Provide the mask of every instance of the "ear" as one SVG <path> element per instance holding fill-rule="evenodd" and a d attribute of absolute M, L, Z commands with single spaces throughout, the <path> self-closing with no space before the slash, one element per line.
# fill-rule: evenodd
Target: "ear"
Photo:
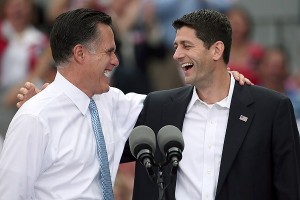
<path fill-rule="evenodd" d="M 217 41 L 216 43 L 212 45 L 212 51 L 213 57 L 212 57 L 214 61 L 216 61 L 222 59 L 223 54 L 224 50 L 224 43 L 221 41 Z"/>
<path fill-rule="evenodd" d="M 84 48 L 81 44 L 78 44 L 74 46 L 73 51 L 74 60 L 79 63 L 82 64 L 84 60 L 85 57 Z"/>

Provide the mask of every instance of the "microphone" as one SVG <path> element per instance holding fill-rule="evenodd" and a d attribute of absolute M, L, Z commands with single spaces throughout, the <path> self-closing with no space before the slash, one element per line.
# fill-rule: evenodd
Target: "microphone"
<path fill-rule="evenodd" d="M 182 158 L 182 152 L 184 148 L 184 142 L 183 137 L 181 132 L 177 127 L 170 125 L 166 125 L 160 129 L 157 135 L 157 140 L 160 150 L 166 157 L 168 163 L 172 163 L 173 166 L 172 173 L 175 174 L 179 164 L 179 162 Z"/>
<path fill-rule="evenodd" d="M 152 129 L 147 126 L 142 125 L 134 128 L 131 133 L 129 137 L 129 142 L 130 150 L 132 154 L 140 163 L 146 167 L 148 175 L 149 175 L 150 179 L 155 180 L 155 174 L 153 169 L 154 161 L 154 153 L 156 149 L 156 138 L 154 133 Z"/>

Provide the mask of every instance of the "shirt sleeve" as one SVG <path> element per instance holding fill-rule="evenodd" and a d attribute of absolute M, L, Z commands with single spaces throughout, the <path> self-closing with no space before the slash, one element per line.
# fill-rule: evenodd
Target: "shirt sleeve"
<path fill-rule="evenodd" d="M 134 126 L 141 111 L 143 107 L 143 103 L 145 99 L 146 95 L 144 95 L 133 93 L 129 93 L 125 95 L 121 92 L 118 94 L 118 98 L 117 102 L 114 107 L 115 107 L 115 111 L 117 112 L 115 116 L 117 118 L 113 121 L 115 121 L 118 123 L 118 127 L 121 129 L 123 134 L 124 140 L 127 140 Z"/>
<path fill-rule="evenodd" d="M 44 126 L 40 119 L 35 116 L 29 115 L 16 115 L 9 126 L 6 136 L 0 158 L 0 199 L 34 199 L 34 184 L 41 171 L 42 163 L 48 139 Z"/>

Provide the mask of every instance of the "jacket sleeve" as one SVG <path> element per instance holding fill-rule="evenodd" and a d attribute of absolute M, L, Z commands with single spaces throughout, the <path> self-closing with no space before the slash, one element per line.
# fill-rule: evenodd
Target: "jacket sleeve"
<path fill-rule="evenodd" d="M 292 104 L 288 98 L 284 98 L 281 102 L 278 107 L 275 116 L 275 120 L 273 126 L 272 142 L 272 146 L 273 174 L 273 184 L 275 188 L 276 194 L 276 199 L 281 200 L 292 199 L 296 200 L 300 200 L 300 150 L 299 143 L 300 145 L 299 135 Z"/>

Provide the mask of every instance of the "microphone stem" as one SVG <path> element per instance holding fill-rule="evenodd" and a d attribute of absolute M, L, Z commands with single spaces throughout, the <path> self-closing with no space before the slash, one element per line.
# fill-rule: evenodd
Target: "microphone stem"
<path fill-rule="evenodd" d="M 159 196 L 158 200 L 165 200 L 165 196 L 164 194 L 165 190 L 164 186 L 163 173 L 161 165 L 159 168 L 157 181 L 159 192 Z"/>

